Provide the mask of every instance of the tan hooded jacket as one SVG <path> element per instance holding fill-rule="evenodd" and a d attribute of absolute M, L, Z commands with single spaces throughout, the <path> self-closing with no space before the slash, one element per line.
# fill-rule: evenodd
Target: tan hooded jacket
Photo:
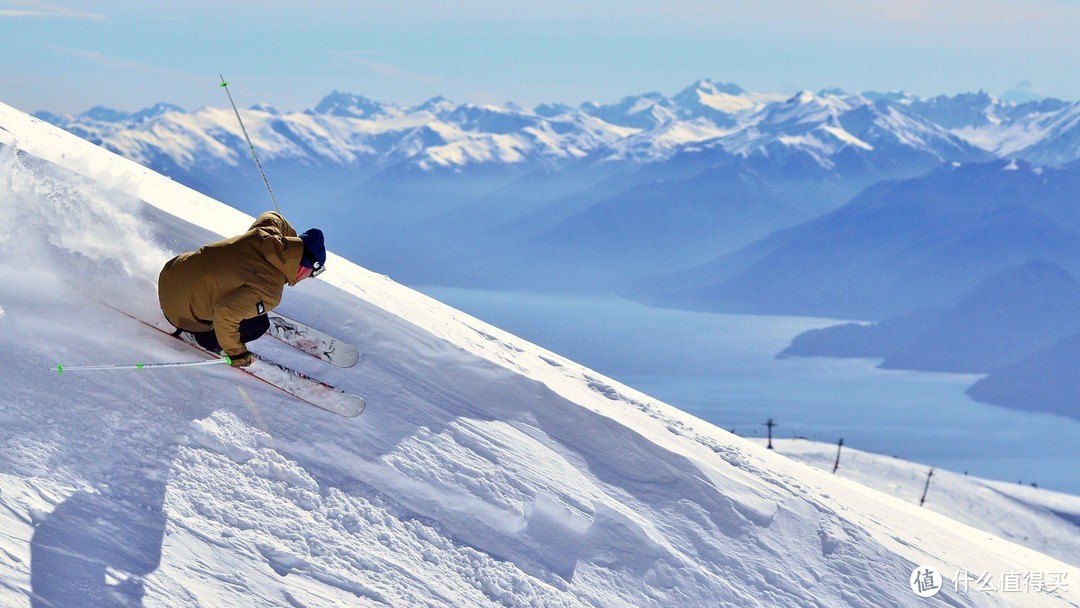
<path fill-rule="evenodd" d="M 192 332 L 214 330 L 219 344 L 228 356 L 238 356 L 247 350 L 240 338 L 238 327 L 240 321 L 268 312 L 280 304 L 285 284 L 294 285 L 304 248 L 294 228 L 281 216 L 273 212 L 266 212 L 259 216 L 246 233 L 207 245 L 194 252 L 180 254 L 165 264 L 159 276 L 159 301 L 166 319 L 177 328 Z"/>

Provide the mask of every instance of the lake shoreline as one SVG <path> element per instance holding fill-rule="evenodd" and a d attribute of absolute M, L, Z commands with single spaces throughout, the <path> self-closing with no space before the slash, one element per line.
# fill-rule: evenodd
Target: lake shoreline
<path fill-rule="evenodd" d="M 1080 469 L 1080 423 L 1060 416 L 1022 411 L 976 402 L 964 392 L 983 375 L 877 369 L 880 360 L 776 356 L 801 332 L 838 323 L 844 320 L 707 313 L 654 308 L 614 296 L 509 292 L 461 288 L 419 287 L 420 291 L 518 336 L 571 359 L 715 425 L 745 437 L 764 437 L 768 418 L 780 425 L 773 429 L 775 437 L 805 437 L 826 443 L 844 439 L 846 446 L 991 479 L 1028 484 L 1080 495 L 1080 481 L 1074 472 Z"/>

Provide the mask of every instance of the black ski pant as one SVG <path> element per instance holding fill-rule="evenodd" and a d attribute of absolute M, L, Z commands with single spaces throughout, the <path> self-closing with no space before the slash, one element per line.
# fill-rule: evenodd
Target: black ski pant
<path fill-rule="evenodd" d="M 256 340 L 269 330 L 270 324 L 267 313 L 241 321 L 239 326 L 240 339 L 244 344 Z M 200 346 L 213 352 L 220 352 L 221 348 L 217 340 L 216 335 L 214 330 L 202 332 L 190 332 Z"/>

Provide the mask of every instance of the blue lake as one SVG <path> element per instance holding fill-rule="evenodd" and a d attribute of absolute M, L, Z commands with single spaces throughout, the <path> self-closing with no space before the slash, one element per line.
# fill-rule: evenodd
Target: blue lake
<path fill-rule="evenodd" d="M 421 291 L 481 319 L 578 362 L 710 422 L 744 436 L 765 436 L 767 419 L 775 420 L 774 437 L 799 436 L 832 443 L 843 437 L 846 446 L 988 478 L 1022 483 L 1080 495 L 1080 422 L 1061 417 L 1018 411 L 975 402 L 963 393 L 979 376 L 876 369 L 877 360 L 775 357 L 800 332 L 837 323 L 828 319 L 698 313 L 652 308 L 615 297 L 518 293 L 468 289 L 421 287 Z"/>

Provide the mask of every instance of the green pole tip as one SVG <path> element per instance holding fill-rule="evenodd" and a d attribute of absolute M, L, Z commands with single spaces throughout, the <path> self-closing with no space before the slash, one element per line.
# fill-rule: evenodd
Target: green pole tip
<path fill-rule="evenodd" d="M 63 369 L 63 368 L 62 364 L 58 364 L 57 369 L 58 375 L 62 375 Z"/>

